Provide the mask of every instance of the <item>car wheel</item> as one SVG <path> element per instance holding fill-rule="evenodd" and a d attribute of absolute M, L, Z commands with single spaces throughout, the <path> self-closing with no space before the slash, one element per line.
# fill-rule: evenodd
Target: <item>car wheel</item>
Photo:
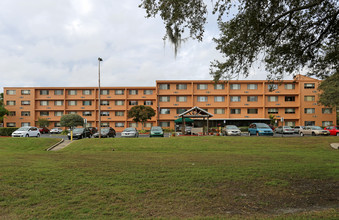
<path fill-rule="evenodd" d="M 259 133 L 257 131 L 256 136 L 259 136 Z"/>
<path fill-rule="evenodd" d="M 68 140 L 71 140 L 71 137 L 68 137 Z"/>
<path fill-rule="evenodd" d="M 312 131 L 312 136 L 316 136 L 317 135 L 313 132 Z"/>
<path fill-rule="evenodd" d="M 40 134 L 36 134 L 38 135 L 35 137 L 39 138 L 40 136 Z"/>
<path fill-rule="evenodd" d="M 304 136 L 304 135 L 301 131 L 300 136 Z"/>
<path fill-rule="evenodd" d="M 339 136 L 339 133 L 336 133 L 336 136 Z"/>

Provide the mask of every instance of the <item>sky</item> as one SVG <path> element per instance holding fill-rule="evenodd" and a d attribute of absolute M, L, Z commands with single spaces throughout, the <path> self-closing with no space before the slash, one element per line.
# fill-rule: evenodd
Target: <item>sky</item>
<path fill-rule="evenodd" d="M 173 46 L 168 42 L 163 41 L 165 30 L 162 20 L 158 17 L 146 19 L 144 9 L 138 7 L 141 0 L 118 1 L 113 0 L 0 0 L 0 93 L 4 87 L 45 87 L 98 86 L 98 56 L 104 60 L 100 63 L 101 75 L 101 86 L 155 86 L 155 80 L 212 80 L 209 71 L 210 62 L 223 57 L 215 50 L 216 46 L 212 39 L 219 35 L 215 16 L 209 14 L 204 36 L 203 42 L 189 40 L 183 43 L 175 59 Z M 259 68 L 254 68 L 251 75 L 248 79 L 266 79 L 266 74 L 259 65 Z"/>

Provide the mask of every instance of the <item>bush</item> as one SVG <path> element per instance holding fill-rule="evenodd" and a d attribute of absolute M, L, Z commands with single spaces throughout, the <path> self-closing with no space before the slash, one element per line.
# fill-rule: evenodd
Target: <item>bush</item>
<path fill-rule="evenodd" d="M 248 127 L 239 127 L 239 129 L 243 132 L 248 132 Z"/>
<path fill-rule="evenodd" d="M 0 128 L 0 136 L 11 136 L 11 135 L 14 131 L 18 129 L 17 127 L 8 127 L 4 128 Z"/>
<path fill-rule="evenodd" d="M 64 130 L 61 132 L 61 135 L 66 135 L 70 132 L 67 130 L 68 129 Z"/>

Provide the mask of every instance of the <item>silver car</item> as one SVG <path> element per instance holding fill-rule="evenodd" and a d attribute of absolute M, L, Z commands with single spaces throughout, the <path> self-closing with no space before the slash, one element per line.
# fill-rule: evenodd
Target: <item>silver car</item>
<path fill-rule="evenodd" d="M 12 133 L 12 137 L 40 137 L 40 133 L 38 128 L 37 127 L 25 126 L 23 127 L 22 127 L 18 129 Z"/>
<path fill-rule="evenodd" d="M 275 133 L 288 134 L 292 134 L 294 133 L 294 129 L 292 127 L 288 126 L 280 126 L 274 129 Z"/>
<path fill-rule="evenodd" d="M 139 137 L 139 134 L 136 128 L 130 127 L 125 129 L 124 129 L 122 133 L 121 132 L 121 137 Z"/>
<path fill-rule="evenodd" d="M 302 130 L 305 129 L 305 126 L 295 126 L 294 129 L 294 133 L 298 133 L 297 134 Z"/>
<path fill-rule="evenodd" d="M 325 130 L 318 126 L 305 126 L 307 127 L 303 130 L 299 131 L 300 132 L 300 136 L 309 135 L 316 136 L 320 135 L 324 135 L 326 136 L 330 135 L 330 132 L 327 130 Z"/>
<path fill-rule="evenodd" d="M 241 131 L 240 130 L 237 126 L 233 125 L 226 125 L 224 129 L 223 130 L 223 135 L 228 136 L 239 136 L 241 135 Z"/>

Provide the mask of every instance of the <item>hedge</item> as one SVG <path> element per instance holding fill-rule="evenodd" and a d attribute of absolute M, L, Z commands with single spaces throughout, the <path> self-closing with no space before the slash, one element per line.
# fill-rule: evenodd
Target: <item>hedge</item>
<path fill-rule="evenodd" d="M 14 131 L 18 129 L 19 128 L 11 127 L 3 127 L 1 128 L 0 129 L 0 136 L 11 136 L 11 135 Z"/>

